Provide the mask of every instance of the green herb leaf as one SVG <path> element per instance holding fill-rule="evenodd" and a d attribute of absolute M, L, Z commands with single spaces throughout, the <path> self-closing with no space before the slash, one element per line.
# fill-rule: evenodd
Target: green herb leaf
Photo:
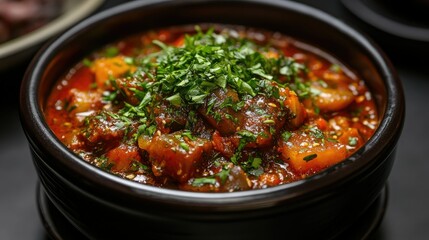
<path fill-rule="evenodd" d="M 288 131 L 284 131 L 286 132 L 283 132 L 281 136 L 282 136 L 283 141 L 287 142 L 290 138 L 292 135 L 292 133 Z"/>
<path fill-rule="evenodd" d="M 316 127 L 313 127 L 309 129 L 311 135 L 319 139 L 323 139 L 324 137 L 324 135 L 322 131 Z"/>
<path fill-rule="evenodd" d="M 194 186 L 198 187 L 206 184 L 212 184 L 212 185 L 216 184 L 216 179 L 212 176 L 213 177 L 209 177 L 197 178 L 193 179 L 192 184 L 192 186 Z"/>
<path fill-rule="evenodd" d="M 313 153 L 315 154 L 311 154 L 304 157 L 303 160 L 307 162 L 312 160 L 316 158 L 317 156 L 317 154 Z"/>
<path fill-rule="evenodd" d="M 189 151 L 189 145 L 187 143 L 181 142 L 179 145 L 180 147 L 186 151 Z"/>
<path fill-rule="evenodd" d="M 119 49 L 116 47 L 109 47 L 105 50 L 104 55 L 107 57 L 114 57 L 118 55 L 119 53 Z"/>
<path fill-rule="evenodd" d="M 176 106 L 180 106 L 182 102 L 182 100 L 180 96 L 181 95 L 177 93 L 177 94 L 171 96 L 165 99 L 168 101 L 173 105 Z"/>
<path fill-rule="evenodd" d="M 348 145 L 352 146 L 356 146 L 358 142 L 358 138 L 356 137 L 349 137 L 348 140 Z"/>
<path fill-rule="evenodd" d="M 91 67 L 92 65 L 92 61 L 87 58 L 85 58 L 84 60 L 83 58 L 82 64 L 87 67 Z"/>

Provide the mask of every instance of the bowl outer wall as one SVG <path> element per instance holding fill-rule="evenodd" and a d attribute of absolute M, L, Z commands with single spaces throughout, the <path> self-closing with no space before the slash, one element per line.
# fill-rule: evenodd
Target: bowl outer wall
<path fill-rule="evenodd" d="M 149 1 L 145 2 L 133 2 L 99 14 L 79 24 L 42 49 L 33 61 L 25 76 L 21 91 L 21 121 L 34 153 L 49 166 L 52 171 L 83 194 L 99 199 L 107 196 L 114 203 L 132 202 L 135 204 L 145 202 L 149 205 L 170 206 L 173 210 L 177 207 L 205 211 L 242 211 L 248 209 L 260 209 L 287 203 L 292 207 L 302 205 L 302 200 L 313 202 L 335 193 L 335 189 L 341 189 L 363 173 L 369 173 L 377 168 L 393 151 L 401 131 L 404 117 L 404 101 L 402 87 L 391 64 L 376 46 L 360 34 L 333 18 L 319 11 L 297 3 L 274 1 Z M 369 72 L 379 74 L 374 83 L 368 83 L 373 92 L 382 92 L 377 98 L 385 97 L 388 102 L 380 106 L 382 120 L 377 131 L 367 144 L 348 159 L 308 179 L 268 189 L 231 193 L 197 193 L 155 188 L 128 181 L 104 172 L 85 162 L 69 151 L 52 133 L 44 121 L 43 112 L 43 99 L 48 93 L 47 88 L 41 87 L 40 83 L 46 78 L 59 77 L 64 68 L 53 69 L 67 59 L 72 59 L 76 62 L 83 57 L 82 53 L 76 54 L 76 48 L 64 47 L 70 44 L 78 46 L 75 41 L 84 39 L 83 35 L 90 36 L 101 33 L 106 34 L 107 29 L 115 29 L 115 33 L 140 31 L 147 28 L 187 23 L 208 22 L 228 22 L 234 20 L 234 24 L 243 24 L 252 26 L 284 29 L 282 22 L 267 24 L 282 16 L 291 19 L 305 16 L 303 22 L 322 26 L 322 29 L 330 29 L 333 36 L 341 36 L 340 41 L 351 41 L 348 46 L 357 48 L 362 51 L 359 61 L 376 63 Z M 176 9 L 167 11 L 177 17 L 173 22 L 166 18 L 155 22 L 140 22 L 141 26 L 135 29 L 126 28 L 120 29 L 114 28 L 115 22 L 134 17 L 138 12 L 154 21 L 154 14 L 168 7 Z M 221 17 L 212 14 L 218 11 L 226 11 L 225 6 L 232 7 L 237 10 L 245 6 L 251 11 L 240 11 Z M 271 16 L 257 14 L 256 8 L 274 12 Z M 305 38 L 304 28 L 296 27 L 292 31 Z M 190 16 L 190 8 L 197 9 L 202 6 L 202 11 Z M 128 17 L 120 14 L 124 11 L 129 11 Z M 319 37 L 323 43 L 329 39 Z M 98 38 L 97 43 L 107 43 Z M 86 49 L 95 47 L 88 43 Z M 336 46 L 329 50 L 336 52 Z M 60 52 L 61 47 L 67 49 Z M 340 57 L 341 62 L 346 60 Z M 210 17 L 203 15 L 208 13 Z"/>

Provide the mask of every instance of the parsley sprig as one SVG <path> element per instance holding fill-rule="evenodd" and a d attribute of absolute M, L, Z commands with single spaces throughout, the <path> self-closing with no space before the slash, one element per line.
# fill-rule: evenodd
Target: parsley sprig
<path fill-rule="evenodd" d="M 186 36 L 184 46 L 180 47 L 168 46 L 158 41 L 154 42 L 163 50 L 158 54 L 155 66 L 157 71 L 154 89 L 165 94 L 170 102 L 175 105 L 179 105 L 183 103 L 192 104 L 202 104 L 208 95 L 217 88 L 224 88 L 228 86 L 235 90 L 242 96 L 262 94 L 278 97 L 278 89 L 271 83 L 278 80 L 280 74 L 293 81 L 301 69 L 304 69 L 303 65 L 297 63 L 292 59 L 282 55 L 278 58 L 267 58 L 261 53 L 262 48 L 249 40 L 216 33 L 211 29 L 204 33 L 197 27 L 197 34 L 190 36 Z"/>

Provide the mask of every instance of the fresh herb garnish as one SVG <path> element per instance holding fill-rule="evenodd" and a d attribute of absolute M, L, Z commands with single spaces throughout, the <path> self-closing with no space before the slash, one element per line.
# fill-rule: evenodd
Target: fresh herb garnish
<path fill-rule="evenodd" d="M 87 58 L 85 58 L 84 60 L 83 58 L 82 64 L 87 67 L 91 67 L 92 65 L 92 61 Z"/>
<path fill-rule="evenodd" d="M 284 131 L 286 132 L 283 132 L 281 136 L 282 136 L 283 141 L 287 142 L 290 138 L 292 135 L 292 133 L 288 131 Z"/>
<path fill-rule="evenodd" d="M 251 132 L 246 130 L 242 130 L 236 133 L 240 136 L 239 144 L 234 154 L 231 158 L 231 160 L 234 164 L 238 164 L 238 161 L 241 157 L 241 152 L 248 143 L 256 141 L 257 136 Z"/>
<path fill-rule="evenodd" d="M 315 154 L 312 154 L 308 155 L 303 158 L 304 161 L 308 162 L 316 158 L 317 156 L 317 154 L 313 153 Z"/>
<path fill-rule="evenodd" d="M 192 184 L 192 186 L 196 186 L 197 187 L 201 186 L 205 184 L 212 184 L 212 185 L 216 184 L 216 178 L 215 180 L 214 176 L 209 176 L 211 177 L 207 177 L 197 178 L 193 179 Z"/>
<path fill-rule="evenodd" d="M 224 184 L 228 178 L 230 170 L 231 169 L 223 168 L 221 171 L 216 174 L 211 176 L 198 178 L 194 178 L 192 181 L 192 186 L 197 186 L 197 187 L 201 186 L 205 184 L 209 184 L 213 185 L 217 183 L 216 177 L 218 177 L 220 181 L 221 184 Z"/>
<path fill-rule="evenodd" d="M 348 145 L 352 146 L 356 146 L 358 142 L 358 138 L 356 137 L 349 137 L 348 140 Z"/>
<path fill-rule="evenodd" d="M 310 129 L 309 127 L 310 134 L 316 138 L 321 139 L 325 138 L 324 137 L 324 135 L 322 131 L 316 127 L 311 127 Z"/>
<path fill-rule="evenodd" d="M 107 57 L 114 57 L 118 55 L 119 53 L 119 49 L 116 47 L 107 47 L 109 48 L 105 49 L 104 55 Z"/>
<path fill-rule="evenodd" d="M 284 75 L 289 79 L 295 79 L 297 75 L 304 67 L 293 60 L 282 55 L 278 58 L 266 58 L 263 54 L 259 52 L 258 46 L 249 40 L 235 38 L 214 33 L 212 28 L 205 33 L 199 30 L 194 36 L 186 36 L 184 46 L 180 47 L 176 47 L 168 46 L 158 41 L 154 42 L 156 45 L 160 46 L 162 50 L 158 56 L 155 66 L 157 70 L 156 80 L 153 86 L 158 90 L 166 95 L 169 100 L 178 100 L 174 103 L 179 103 L 178 99 L 189 104 L 202 104 L 207 96 L 216 88 L 224 88 L 228 86 L 237 91 L 241 96 L 246 95 L 254 96 L 259 93 L 273 95 L 278 97 L 279 90 L 272 84 L 266 82 L 276 81 L 280 75 Z"/>
<path fill-rule="evenodd" d="M 341 71 L 341 67 L 337 64 L 332 64 L 329 69 L 334 72 L 337 73 L 339 73 Z"/>

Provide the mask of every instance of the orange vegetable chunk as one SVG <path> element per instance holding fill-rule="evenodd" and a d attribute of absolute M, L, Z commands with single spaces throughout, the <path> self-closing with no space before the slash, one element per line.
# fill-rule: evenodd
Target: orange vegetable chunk
<path fill-rule="evenodd" d="M 146 136 L 141 136 L 138 140 L 138 144 L 140 148 L 148 152 L 150 160 L 152 163 L 152 170 L 155 176 L 167 176 L 180 182 L 184 182 L 192 177 L 198 164 L 202 158 L 204 152 L 209 152 L 212 148 L 211 142 L 205 139 L 194 137 L 190 139 L 187 137 L 183 137 L 182 132 L 176 132 L 171 134 L 155 135 L 154 137 L 150 138 Z"/>
<path fill-rule="evenodd" d="M 111 170 L 116 171 L 128 171 L 133 161 L 138 161 L 142 160 L 139 154 L 139 149 L 135 146 L 133 146 L 122 144 L 115 148 L 113 149 L 108 152 L 107 152 L 106 156 L 108 160 L 108 162 L 112 164 L 112 166 Z"/>
<path fill-rule="evenodd" d="M 311 174 L 333 165 L 343 160 L 348 156 L 348 152 L 346 146 L 340 142 L 317 139 L 317 138 L 307 133 L 294 132 L 287 142 L 282 141 L 280 144 L 279 150 L 284 161 L 290 164 L 293 170 L 299 174 Z"/>

